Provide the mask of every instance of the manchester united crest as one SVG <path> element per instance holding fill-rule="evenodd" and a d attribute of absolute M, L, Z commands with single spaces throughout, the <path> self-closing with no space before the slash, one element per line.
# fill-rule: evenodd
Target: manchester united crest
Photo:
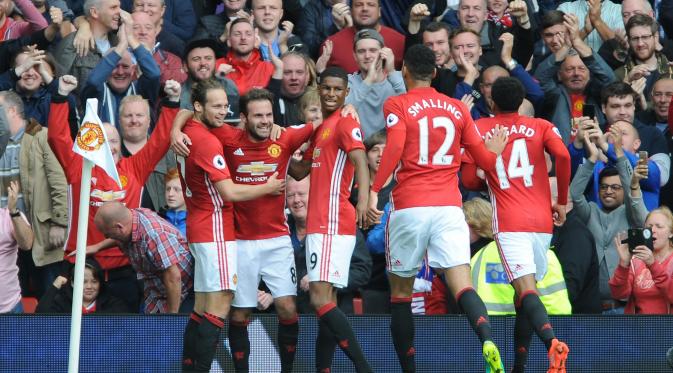
<path fill-rule="evenodd" d="M 280 146 L 277 144 L 273 144 L 269 146 L 267 150 L 269 155 L 272 157 L 276 158 L 280 156 L 281 152 L 282 151 Z"/>
<path fill-rule="evenodd" d="M 123 175 L 120 175 L 120 181 L 123 189 L 124 188 L 127 186 L 128 182 L 128 180 L 127 176 Z"/>
<path fill-rule="evenodd" d="M 78 147 L 82 149 L 89 152 L 93 152 L 98 150 L 102 145 L 106 141 L 101 127 L 97 124 L 89 122 L 85 122 L 80 128 L 76 139 Z"/>

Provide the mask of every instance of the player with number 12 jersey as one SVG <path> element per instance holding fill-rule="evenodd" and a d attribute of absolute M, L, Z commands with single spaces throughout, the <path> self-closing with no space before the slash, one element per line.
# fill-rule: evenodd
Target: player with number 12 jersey
<path fill-rule="evenodd" d="M 402 72 L 408 92 L 388 99 L 383 107 L 386 120 L 387 140 L 378 171 L 370 191 L 368 217 L 371 222 L 381 213 L 376 209 L 377 193 L 394 170 L 397 183 L 392 192 L 390 213 L 386 228 L 386 255 L 391 293 L 391 333 L 402 371 L 415 371 L 413 319 L 411 315 L 411 291 L 413 282 L 424 258 L 432 268 L 443 274 L 449 288 L 482 343 L 482 349 L 488 372 L 504 372 L 498 349 L 493 342 L 486 308 L 472 286 L 469 270 L 470 254 L 469 230 L 461 207 L 462 197 L 458 187 L 458 173 L 461 162 L 461 145 L 473 152 L 480 167 L 491 168 L 495 166 L 496 154 L 488 150 L 477 130 L 466 105 L 460 101 L 441 94 L 430 86 L 435 72 L 434 55 L 426 46 L 413 46 L 406 52 Z M 497 141 L 490 144 L 501 150 L 504 143 L 502 136 L 496 136 Z"/>

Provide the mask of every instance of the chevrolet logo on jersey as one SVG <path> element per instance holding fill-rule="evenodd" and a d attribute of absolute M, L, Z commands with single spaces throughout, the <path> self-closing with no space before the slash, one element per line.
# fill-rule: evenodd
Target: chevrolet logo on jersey
<path fill-rule="evenodd" d="M 236 171 L 239 173 L 247 173 L 253 176 L 259 176 L 264 175 L 267 173 L 271 173 L 275 172 L 277 168 L 277 164 L 267 164 L 262 161 L 256 161 L 249 164 L 243 164 L 239 165 Z"/>

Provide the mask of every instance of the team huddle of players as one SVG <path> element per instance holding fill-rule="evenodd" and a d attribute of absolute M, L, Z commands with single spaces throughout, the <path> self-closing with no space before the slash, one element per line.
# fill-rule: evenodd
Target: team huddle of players
<path fill-rule="evenodd" d="M 464 217 L 458 183 L 458 171 L 474 185 L 487 185 L 494 208 L 494 233 L 506 272 L 516 291 L 517 328 L 537 333 L 548 349 L 550 372 L 564 372 L 569 347 L 557 340 L 534 285 L 546 272 L 545 250 L 549 247 L 553 225 L 563 225 L 571 158 L 553 125 L 543 120 L 519 116 L 516 112 L 526 92 L 516 79 L 500 78 L 492 87 L 497 116 L 473 122 L 465 104 L 436 92 L 429 84 L 435 72 L 433 52 L 420 44 L 407 51 L 402 70 L 408 93 L 388 99 L 383 107 L 388 140 L 375 179 L 370 181 L 360 126 L 353 117 L 341 113 L 348 88 L 348 75 L 340 68 L 327 68 L 320 76 L 319 92 L 324 120 L 320 126 L 305 125 L 290 127 L 273 140 L 273 97 L 266 90 L 254 89 L 240 99 L 242 130 L 231 128 L 222 122 L 228 111 L 227 94 L 216 81 L 202 81 L 193 88 L 194 117 L 181 124 L 184 139 L 194 145 L 180 150 L 179 162 L 188 212 L 187 237 L 195 262 L 195 307 L 184 333 L 183 372 L 208 372 L 225 318 L 229 317 L 229 338 L 236 371 L 247 371 L 250 346 L 247 330 L 251 309 L 256 306 L 259 278 L 263 279 L 274 297 L 279 320 L 278 343 L 283 373 L 292 371 L 298 333 L 294 255 L 284 215 L 284 175 L 299 179 L 311 175 L 307 220 L 306 253 L 311 302 L 319 318 L 319 340 L 334 342 L 316 344 L 316 367 L 319 372 L 330 372 L 332 350 L 338 345 L 352 361 L 357 372 L 372 371 L 345 315 L 335 304 L 335 288 L 347 286 L 350 261 L 355 244 L 356 229 L 379 223 L 382 213 L 377 209 L 378 193 L 394 171 L 397 183 L 391 194 L 391 211 L 387 228 L 387 256 L 391 298 L 391 335 L 403 372 L 415 372 L 414 326 L 411 309 L 412 282 L 424 258 L 440 273 L 480 339 L 487 372 L 505 372 L 499 350 L 493 342 L 487 310 L 472 286 L 470 275 L 469 231 Z M 559 189 L 558 204 L 551 206 L 544 151 L 555 157 Z M 301 161 L 292 160 L 292 153 L 306 141 L 310 144 Z M 359 189 L 356 207 L 348 201 L 354 180 Z M 510 213 L 531 205 L 544 206 L 521 216 Z"/>

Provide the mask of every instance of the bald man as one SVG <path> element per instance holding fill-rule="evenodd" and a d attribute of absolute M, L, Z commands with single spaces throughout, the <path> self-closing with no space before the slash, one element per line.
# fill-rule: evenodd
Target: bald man
<path fill-rule="evenodd" d="M 489 67 L 482 72 L 479 88 L 482 94 L 478 100 L 475 100 L 475 107 L 472 112 L 476 109 L 479 113 L 480 117 L 488 117 L 493 115 L 493 101 L 491 97 L 491 88 L 493 84 L 498 78 L 511 76 L 519 80 L 524 86 L 526 90 L 526 95 L 525 100 L 527 106 L 524 109 L 526 113 L 535 112 L 535 106 L 542 103 L 544 95 L 539 83 L 533 79 L 531 75 L 523 69 L 520 65 L 516 64 L 515 68 L 508 70 L 498 65 L 494 65 Z M 532 104 L 532 108 L 528 107 Z"/>
<path fill-rule="evenodd" d="M 187 297 L 193 285 L 193 259 L 188 249 L 186 240 L 176 228 L 152 211 L 144 208 L 130 209 L 120 202 L 107 202 L 99 208 L 94 218 L 94 222 L 99 231 L 107 238 L 117 241 L 123 253 L 128 256 L 131 264 L 143 282 L 144 290 L 143 313 L 177 313 L 181 308 L 181 304 Z M 191 308 L 192 304 L 186 304 L 182 307 L 188 312 Z"/>

